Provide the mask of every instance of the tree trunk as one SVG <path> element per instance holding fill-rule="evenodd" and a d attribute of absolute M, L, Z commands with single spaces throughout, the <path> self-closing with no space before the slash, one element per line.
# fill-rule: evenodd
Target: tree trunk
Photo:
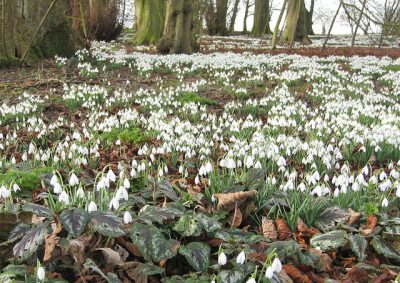
<path fill-rule="evenodd" d="M 273 34 L 271 48 L 272 50 L 276 49 L 277 41 L 278 37 L 279 27 L 283 17 L 284 12 L 286 8 L 287 2 L 289 0 L 284 0 L 277 22 L 276 22 Z"/>
<path fill-rule="evenodd" d="M 64 0 L 60 0 L 55 3 L 53 8 L 49 11 L 50 6 L 54 0 L 43 0 L 39 1 L 33 0 L 7 0 L 1 2 L 1 14 L 4 18 L 0 38 L 0 66 L 5 66 L 17 63 L 25 53 L 28 55 L 25 61 L 29 64 L 37 61 L 42 58 L 50 58 L 56 55 L 68 57 L 73 56 L 77 48 L 81 47 L 82 43 L 79 37 L 73 32 L 70 18 L 71 14 L 70 1 Z M 43 23 L 42 21 L 47 11 L 49 12 Z M 36 33 L 35 37 L 31 36 Z M 40 29 L 38 28 L 42 22 Z M 25 52 L 29 49 L 29 53 Z"/>
<path fill-rule="evenodd" d="M 307 31 L 308 35 L 315 35 L 314 31 L 313 30 L 313 17 L 315 4 L 315 0 L 311 0 L 310 8 L 309 12 L 308 10 L 306 10 L 307 24 Z"/>
<path fill-rule="evenodd" d="M 234 6 L 233 8 L 231 20 L 229 28 L 229 33 L 231 34 L 234 30 L 234 28 L 235 24 L 238 11 L 239 1 L 241 0 L 235 0 Z"/>
<path fill-rule="evenodd" d="M 155 44 L 161 37 L 163 33 L 165 18 L 165 2 L 158 0 L 135 0 L 136 31 L 136 34 L 134 38 L 134 43 L 138 45 L 142 45 Z"/>
<path fill-rule="evenodd" d="M 337 17 L 343 4 L 342 0 L 340 0 L 340 2 L 337 10 L 333 18 L 331 23 L 327 34 L 325 40 L 321 49 L 321 52 L 323 52 L 326 46 L 330 36 L 332 30 Z"/>
<path fill-rule="evenodd" d="M 355 39 L 357 34 L 358 29 L 360 25 L 362 17 L 363 17 L 364 11 L 366 4 L 367 0 L 364 0 L 363 2 L 361 11 L 358 19 L 356 23 L 354 32 L 353 34 L 351 46 L 354 47 L 355 43 Z"/>
<path fill-rule="evenodd" d="M 252 32 L 253 35 L 260 36 L 264 34 L 268 34 L 272 32 L 271 31 L 269 27 L 269 0 L 255 0 L 254 21 Z"/>
<path fill-rule="evenodd" d="M 166 15 L 163 35 L 157 47 L 160 53 L 178 54 L 181 53 L 190 54 L 196 49 L 195 38 L 193 32 L 193 11 L 192 0 L 167 0 Z"/>
<path fill-rule="evenodd" d="M 216 19 L 216 23 L 217 31 L 218 35 L 227 35 L 227 20 L 228 4 L 228 0 L 217 0 Z"/>
<path fill-rule="evenodd" d="M 306 10 L 304 0 L 289 0 L 288 2 L 286 20 L 282 40 L 291 44 L 295 41 L 303 42 L 303 44 L 310 44 L 311 42 L 308 36 L 307 27 L 307 23 Z"/>
<path fill-rule="evenodd" d="M 244 16 L 243 29 L 243 33 L 246 34 L 247 32 L 247 21 L 249 10 L 250 5 L 249 1 L 251 0 L 246 0 L 245 11 Z"/>

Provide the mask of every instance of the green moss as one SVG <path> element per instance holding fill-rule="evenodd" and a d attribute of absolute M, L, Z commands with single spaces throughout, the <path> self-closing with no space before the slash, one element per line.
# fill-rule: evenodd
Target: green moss
<path fill-rule="evenodd" d="M 191 92 L 185 92 L 181 94 L 178 100 L 183 103 L 188 103 L 192 102 L 201 104 L 202 105 L 218 105 L 218 102 L 215 100 L 208 98 L 202 97 L 195 93 Z"/>
<path fill-rule="evenodd" d="M 400 72 L 400 65 L 387 65 L 389 66 L 385 66 L 384 69 L 384 70 L 389 71 L 396 72 Z"/>
<path fill-rule="evenodd" d="M 118 140 L 119 140 L 123 143 L 130 143 L 135 145 L 139 145 L 155 137 L 157 135 L 153 132 L 144 132 L 142 128 L 133 127 L 135 128 L 121 129 L 114 129 L 110 132 L 106 132 L 102 133 L 101 137 L 103 141 L 107 144 L 112 144 Z"/>
<path fill-rule="evenodd" d="M 0 174 L 0 184 L 5 186 L 9 186 L 13 182 L 17 184 L 22 190 L 33 190 L 39 188 L 41 185 L 41 175 L 52 172 L 53 169 L 49 167 L 42 167 L 38 168 L 35 168 L 31 170 L 20 170 L 12 169 L 6 173 Z"/>

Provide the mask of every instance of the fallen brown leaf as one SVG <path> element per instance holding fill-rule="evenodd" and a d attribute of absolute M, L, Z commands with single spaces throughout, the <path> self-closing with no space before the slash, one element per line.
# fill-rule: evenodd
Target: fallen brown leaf
<path fill-rule="evenodd" d="M 252 190 L 248 191 L 245 191 L 232 193 L 220 194 L 219 193 L 215 194 L 214 195 L 215 199 L 216 197 L 218 201 L 217 208 L 220 209 L 225 209 L 229 211 L 230 211 L 234 210 L 236 206 L 240 207 L 241 204 L 248 200 L 252 200 L 256 196 L 257 192 L 256 190 Z"/>
<path fill-rule="evenodd" d="M 46 263 L 50 262 L 55 256 L 56 254 L 56 249 L 58 245 L 60 239 L 59 239 L 58 235 L 63 229 L 62 225 L 58 220 L 56 217 L 56 222 L 52 223 L 52 228 L 53 232 L 45 237 L 45 249 L 43 261 Z"/>
<path fill-rule="evenodd" d="M 308 276 L 292 265 L 283 265 L 283 269 L 292 280 L 296 283 L 312 283 L 312 282 L 308 277 Z"/>
<path fill-rule="evenodd" d="M 278 218 L 276 221 L 276 226 L 278 234 L 278 239 L 281 240 L 285 240 L 292 234 L 290 229 L 289 227 L 283 218 Z"/>
<path fill-rule="evenodd" d="M 230 216 L 229 218 L 229 222 L 232 228 L 233 227 L 239 227 L 242 222 L 243 218 L 242 213 L 239 207 L 237 206 L 236 206 L 234 211 L 232 211 Z"/>
<path fill-rule="evenodd" d="M 278 235 L 277 229 L 276 229 L 274 221 L 267 218 L 268 217 L 262 216 L 261 227 L 262 234 L 267 238 L 273 241 L 274 241 L 277 239 Z"/>
<path fill-rule="evenodd" d="M 349 280 L 350 278 L 351 282 L 367 282 L 369 281 L 368 272 L 364 269 L 363 269 L 353 266 L 347 274 Z"/>
<path fill-rule="evenodd" d="M 354 225 L 359 222 L 360 219 L 362 215 L 360 212 L 356 212 L 350 208 L 349 207 L 350 218 L 349 216 L 348 225 L 352 226 L 353 225 Z"/>

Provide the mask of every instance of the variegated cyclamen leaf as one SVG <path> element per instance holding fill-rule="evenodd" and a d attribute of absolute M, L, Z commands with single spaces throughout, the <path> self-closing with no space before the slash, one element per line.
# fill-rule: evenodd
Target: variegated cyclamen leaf
<path fill-rule="evenodd" d="M 336 207 L 330 207 L 324 210 L 320 215 L 315 224 L 316 228 L 317 228 L 325 232 L 327 232 L 334 229 L 338 225 L 336 224 L 346 223 L 350 217 L 350 213 L 347 211 L 339 207 L 334 206 Z"/>
<path fill-rule="evenodd" d="M 372 239 L 371 243 L 374 248 L 378 253 L 383 255 L 388 258 L 393 259 L 400 261 L 400 250 L 395 247 L 388 242 L 384 240 L 380 237 L 376 236 Z"/>
<path fill-rule="evenodd" d="M 170 183 L 168 181 L 164 180 L 157 182 L 158 190 L 161 192 L 166 196 L 173 201 L 176 201 L 180 199 Z"/>
<path fill-rule="evenodd" d="M 83 209 L 79 208 L 76 208 L 72 209 L 67 209 L 62 211 L 60 215 L 60 218 L 61 222 L 66 230 L 68 231 L 71 236 L 75 238 L 81 235 L 85 228 L 87 224 L 89 219 L 89 215 L 87 211 Z"/>
<path fill-rule="evenodd" d="M 31 230 L 31 226 L 23 223 L 20 223 L 10 232 L 8 240 L 11 241 L 13 241 L 19 238 L 21 238 L 25 235 Z"/>
<path fill-rule="evenodd" d="M 320 250 L 326 251 L 330 250 L 337 249 L 344 246 L 347 242 L 346 235 L 347 237 L 346 231 L 342 230 L 335 230 L 323 234 L 319 234 L 315 235 L 310 239 L 310 244 L 314 247 L 318 247 L 322 249 Z"/>
<path fill-rule="evenodd" d="M 172 208 L 164 207 L 166 208 L 151 206 L 145 206 L 139 213 L 138 218 L 148 224 L 158 223 L 163 225 L 164 221 L 172 220 L 183 215 L 183 214 L 184 213 L 179 210 Z"/>
<path fill-rule="evenodd" d="M 184 256 L 189 264 L 197 271 L 205 271 L 208 266 L 210 257 L 211 249 L 207 244 L 199 242 L 192 242 L 185 246 L 181 246 L 179 250 L 179 253 Z"/>
<path fill-rule="evenodd" d="M 143 257 L 146 261 L 150 261 L 157 262 L 164 260 L 169 259 L 175 256 L 179 247 L 179 242 L 174 240 L 170 240 L 166 239 L 159 229 L 152 225 L 148 225 L 139 223 L 132 224 L 131 235 L 132 241 L 139 249 Z"/>
<path fill-rule="evenodd" d="M 32 203 L 26 203 L 22 208 L 23 211 L 27 211 L 37 215 L 37 216 L 41 217 L 45 217 L 49 219 L 53 219 L 53 215 L 52 210 L 41 205 L 36 204 Z"/>
<path fill-rule="evenodd" d="M 19 242 L 14 246 L 13 251 L 14 256 L 17 261 L 22 261 L 30 257 L 35 253 L 38 248 L 44 241 L 45 237 L 48 233 L 48 224 L 42 224 L 34 228 L 23 237 L 20 242 Z"/>
<path fill-rule="evenodd" d="M 234 270 L 230 269 L 232 270 L 222 270 L 219 274 L 221 278 L 221 282 L 228 283 L 234 283 L 241 282 L 245 279 L 245 275 L 242 272 Z"/>
<path fill-rule="evenodd" d="M 111 212 L 94 211 L 90 213 L 90 220 L 89 225 L 96 231 L 105 236 L 110 237 L 117 237 L 122 236 L 126 234 L 123 228 L 123 224 L 122 219 L 118 217 L 113 213 Z"/>
<path fill-rule="evenodd" d="M 173 230 L 182 234 L 182 235 L 186 237 L 193 236 L 197 236 L 201 235 L 202 231 L 202 226 L 197 220 L 196 216 L 194 215 L 183 215 L 175 224 L 173 227 Z"/>
<path fill-rule="evenodd" d="M 100 275 L 108 282 L 111 283 L 121 283 L 123 282 L 119 280 L 118 276 L 113 273 L 107 273 L 107 275 L 102 272 L 102 271 L 91 259 L 87 259 L 85 263 L 84 262 L 84 267 L 85 267 L 92 270 Z"/>
<path fill-rule="evenodd" d="M 362 235 L 358 234 L 352 235 L 352 234 L 348 237 L 350 244 L 350 246 L 352 250 L 356 255 L 359 260 L 359 261 L 363 261 L 365 259 L 366 255 L 366 250 L 368 246 L 368 242 L 367 241 Z"/>
<path fill-rule="evenodd" d="M 201 224 L 206 232 L 208 233 L 213 232 L 222 228 L 222 227 L 221 223 L 213 218 L 206 215 L 202 213 L 198 213 L 200 214 L 197 214 L 197 219 Z"/>

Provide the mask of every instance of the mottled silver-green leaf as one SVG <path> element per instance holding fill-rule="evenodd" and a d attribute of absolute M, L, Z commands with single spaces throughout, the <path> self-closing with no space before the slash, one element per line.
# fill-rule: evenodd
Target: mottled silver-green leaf
<path fill-rule="evenodd" d="M 183 212 L 180 211 L 176 209 L 172 208 L 164 207 L 166 208 L 151 206 L 145 206 L 139 213 L 138 218 L 144 222 L 148 224 L 158 223 L 159 224 L 163 224 L 165 221 L 172 220 L 183 215 Z"/>
<path fill-rule="evenodd" d="M 296 254 L 301 253 L 301 248 L 299 244 L 291 240 L 292 241 L 278 241 L 272 242 L 266 252 L 266 254 L 269 254 L 275 251 L 280 259 L 283 259 L 287 257 L 290 257 Z"/>
<path fill-rule="evenodd" d="M 68 231 L 71 236 L 75 238 L 81 235 L 81 234 L 84 230 L 87 224 L 89 219 L 89 215 L 87 211 L 83 209 L 79 208 L 76 208 L 72 209 L 66 209 L 61 212 L 60 217 L 61 222 L 66 230 Z"/>
<path fill-rule="evenodd" d="M 346 236 L 347 236 L 346 232 L 343 230 L 332 230 L 334 231 L 327 232 L 327 233 L 314 235 L 310 240 L 310 244 L 315 247 L 319 247 L 324 251 L 332 250 L 333 249 L 337 249 L 344 246 L 347 242 Z"/>
<path fill-rule="evenodd" d="M 160 192 L 161 192 L 166 196 L 173 201 L 175 201 L 179 200 L 179 198 L 172 186 L 168 181 L 162 180 L 157 183 L 158 188 Z"/>
<path fill-rule="evenodd" d="M 139 273 L 144 274 L 150 276 L 158 274 L 162 274 L 165 270 L 165 269 L 155 265 L 153 263 L 147 262 L 149 263 L 138 263 L 136 270 Z"/>
<path fill-rule="evenodd" d="M 10 232 L 8 240 L 12 241 L 17 239 L 20 238 L 21 238 L 25 235 L 31 230 L 31 226 L 26 224 L 20 223 Z"/>
<path fill-rule="evenodd" d="M 325 232 L 335 229 L 336 225 L 339 224 L 343 223 L 347 223 L 348 220 L 350 216 L 349 212 L 339 207 L 332 207 L 325 209 L 318 218 L 315 224 L 316 227 L 321 230 Z"/>
<path fill-rule="evenodd" d="M 242 272 L 231 269 L 229 270 L 222 270 L 219 274 L 221 278 L 221 282 L 228 283 L 237 283 L 241 282 L 245 279 L 245 275 Z"/>
<path fill-rule="evenodd" d="M 86 262 L 84 263 L 84 267 L 90 269 L 103 277 L 107 282 L 112 283 L 122 283 L 117 276 L 113 273 L 107 273 L 107 275 L 103 273 L 101 269 L 90 259 L 86 259 Z"/>
<path fill-rule="evenodd" d="M 207 233 L 213 232 L 222 228 L 222 226 L 220 222 L 213 218 L 206 215 L 202 213 L 199 213 L 197 216 L 198 221 L 200 222 L 204 229 Z"/>
<path fill-rule="evenodd" d="M 355 235 L 350 234 L 348 237 L 350 244 L 350 246 L 352 250 L 356 255 L 359 260 L 359 261 L 363 261 L 365 259 L 366 255 L 366 250 L 368 246 L 368 242 L 367 241 L 363 236 L 359 234 L 355 234 Z"/>
<path fill-rule="evenodd" d="M 159 229 L 152 225 L 148 225 L 139 223 L 132 224 L 131 234 L 130 234 L 132 241 L 139 249 L 142 255 L 146 261 L 152 261 L 157 262 L 171 258 L 175 256 L 177 252 L 179 246 L 178 242 L 174 240 L 170 240 L 166 239 Z"/>
<path fill-rule="evenodd" d="M 201 235 L 202 231 L 202 226 L 197 220 L 196 216 L 194 215 L 184 215 L 180 217 L 180 218 L 175 224 L 173 227 L 173 230 L 180 233 L 184 236 L 186 237 L 191 236 L 197 236 Z"/>
<path fill-rule="evenodd" d="M 179 250 L 179 253 L 184 256 L 190 265 L 197 271 L 205 271 L 208 266 L 210 257 L 211 249 L 207 244 L 198 242 L 192 242 L 185 246 L 181 246 Z"/>
<path fill-rule="evenodd" d="M 89 224 L 94 230 L 105 236 L 110 237 L 117 237 L 122 236 L 126 234 L 123 228 L 122 218 L 117 217 L 114 213 L 110 212 L 94 211 L 90 213 L 90 220 Z"/>
<path fill-rule="evenodd" d="M 375 236 L 372 240 L 371 243 L 374 248 L 378 253 L 383 255 L 388 258 L 393 259 L 400 261 L 400 250 L 396 248 L 390 243 L 384 240 L 379 236 Z"/>
<path fill-rule="evenodd" d="M 28 211 L 33 213 L 40 217 L 45 217 L 49 219 L 51 219 L 53 218 L 53 214 L 51 210 L 41 205 L 36 204 L 32 203 L 26 203 L 22 208 L 23 211 Z"/>
<path fill-rule="evenodd" d="M 42 224 L 34 228 L 23 237 L 20 242 L 15 245 L 13 249 L 13 255 L 17 261 L 22 261 L 30 257 L 35 253 L 38 248 L 44 241 L 45 237 L 48 233 L 48 224 Z"/>

